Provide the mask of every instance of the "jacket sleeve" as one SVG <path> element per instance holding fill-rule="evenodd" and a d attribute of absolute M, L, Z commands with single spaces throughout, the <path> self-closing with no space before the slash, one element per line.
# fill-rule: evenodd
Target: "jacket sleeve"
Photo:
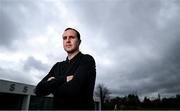
<path fill-rule="evenodd" d="M 75 98 L 79 96 L 86 96 L 87 98 L 87 94 L 89 97 L 89 95 L 93 95 L 94 86 L 95 82 L 96 72 L 95 66 L 95 62 L 92 56 L 88 55 L 86 55 L 86 56 L 82 58 L 79 66 L 76 71 L 75 70 L 74 76 L 72 80 L 68 82 L 66 82 L 57 88 L 59 89 L 56 90 L 56 94 L 57 92 L 61 97 L 66 99 L 71 98 Z"/>
<path fill-rule="evenodd" d="M 52 68 L 48 74 L 48 75 L 45 76 L 37 85 L 35 90 L 35 94 L 38 96 L 45 96 L 51 94 L 49 93 L 53 93 L 54 89 L 59 85 L 65 82 L 66 81 L 66 77 L 64 76 L 58 76 L 60 77 L 55 76 L 56 70 L 58 67 L 58 63 L 56 63 Z M 47 81 L 49 77 L 53 77 L 57 78 L 49 81 Z"/>

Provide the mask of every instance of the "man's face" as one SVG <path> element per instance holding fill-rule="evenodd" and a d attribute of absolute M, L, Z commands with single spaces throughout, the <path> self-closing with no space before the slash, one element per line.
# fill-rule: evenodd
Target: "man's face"
<path fill-rule="evenodd" d="M 80 41 L 77 37 L 76 32 L 73 30 L 66 30 L 68 31 L 64 31 L 63 38 L 63 44 L 64 50 L 68 53 L 72 53 L 79 49 Z"/>

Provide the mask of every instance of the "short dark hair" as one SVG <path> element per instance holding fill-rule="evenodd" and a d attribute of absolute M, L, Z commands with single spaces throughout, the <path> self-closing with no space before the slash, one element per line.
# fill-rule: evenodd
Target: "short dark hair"
<path fill-rule="evenodd" d="M 76 29 L 72 28 L 68 27 L 70 28 L 67 28 L 63 31 L 71 30 L 75 31 L 78 39 L 80 40 L 80 34 Z"/>

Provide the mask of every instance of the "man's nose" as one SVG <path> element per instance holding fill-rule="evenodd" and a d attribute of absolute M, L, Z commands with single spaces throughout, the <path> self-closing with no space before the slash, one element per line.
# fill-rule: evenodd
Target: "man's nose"
<path fill-rule="evenodd" d="M 66 42 L 70 42 L 70 38 L 68 36 Z"/>

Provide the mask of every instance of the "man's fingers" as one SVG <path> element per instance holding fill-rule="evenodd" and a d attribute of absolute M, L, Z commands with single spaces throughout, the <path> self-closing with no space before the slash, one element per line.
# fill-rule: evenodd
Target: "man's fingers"
<path fill-rule="evenodd" d="M 55 77 L 50 77 L 50 79 L 49 77 L 47 81 L 49 81 L 53 79 L 55 79 Z"/>
<path fill-rule="evenodd" d="M 73 79 L 73 75 L 69 76 L 67 76 L 67 82 L 68 82 Z"/>

